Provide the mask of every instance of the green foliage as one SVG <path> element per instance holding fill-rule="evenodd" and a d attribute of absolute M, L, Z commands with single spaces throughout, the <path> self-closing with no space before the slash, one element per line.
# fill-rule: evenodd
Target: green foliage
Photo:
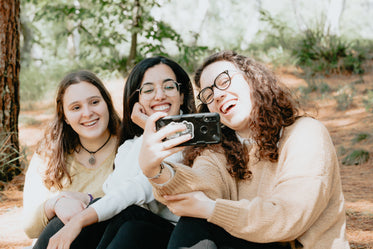
<path fill-rule="evenodd" d="M 21 114 L 19 117 L 19 124 L 28 125 L 26 126 L 40 125 L 42 122 L 39 120 L 33 117 L 27 116 Z"/>
<path fill-rule="evenodd" d="M 311 92 L 316 92 L 321 94 L 321 98 L 324 98 L 326 94 L 330 93 L 332 90 L 328 84 L 328 83 L 324 81 L 321 77 L 317 77 L 309 75 L 305 75 L 304 79 L 307 85 L 306 87 L 302 86 L 298 88 L 298 90 L 303 98 L 308 99 L 308 94 L 313 93 Z"/>
<path fill-rule="evenodd" d="M 340 110 L 346 110 L 352 107 L 353 105 L 353 97 L 355 96 L 356 92 L 353 86 L 354 85 L 344 85 L 346 86 L 342 86 L 337 92 L 335 97 L 334 97 L 337 103 L 337 109 Z"/>
<path fill-rule="evenodd" d="M 361 149 L 357 149 L 359 150 L 355 150 L 350 153 L 345 157 L 343 158 L 342 163 L 342 164 L 347 165 L 359 165 L 364 163 L 368 161 L 369 159 L 369 152 L 365 150 Z"/>
<path fill-rule="evenodd" d="M 26 157 L 25 151 L 18 151 L 14 148 L 10 142 L 12 134 L 3 132 L 4 133 L 0 133 L 0 191 L 4 188 L 5 183 L 11 181 L 14 177 L 22 172 L 22 168 L 24 165 L 22 162 Z M 17 163 L 21 162 L 21 166 Z"/>
<path fill-rule="evenodd" d="M 354 143 L 358 143 L 367 139 L 371 136 L 371 135 L 367 133 L 360 133 L 358 134 L 353 138 L 352 142 Z"/>
<path fill-rule="evenodd" d="M 264 62 L 270 63 L 274 66 L 287 65 L 294 65 L 295 61 L 291 53 L 291 49 L 294 45 L 294 41 L 293 36 L 294 31 L 285 23 L 279 18 L 273 16 L 267 11 L 262 9 L 260 12 L 260 20 L 268 25 L 268 29 L 262 29 L 258 32 L 257 36 L 262 38 L 257 42 L 251 43 L 248 49 L 252 57 L 257 58 Z"/>
<path fill-rule="evenodd" d="M 294 44 L 293 39 L 293 35 L 294 31 L 285 23 L 279 18 L 274 17 L 266 10 L 262 9 L 260 12 L 260 20 L 268 24 L 269 26 L 269 30 L 265 31 L 265 38 L 262 43 L 262 47 L 264 51 L 268 51 L 270 49 L 274 47 L 282 47 L 283 49 L 287 49 L 291 48 Z M 263 32 L 262 30 L 258 32 Z"/>
<path fill-rule="evenodd" d="M 342 146 L 339 146 L 337 150 L 337 152 L 338 156 L 342 156 L 346 154 L 347 152 L 346 148 Z"/>
<path fill-rule="evenodd" d="M 342 38 L 332 35 L 325 35 L 320 25 L 318 28 L 306 30 L 304 33 L 297 38 L 297 42 L 293 50 L 293 54 L 297 59 L 297 63 L 304 71 L 316 74 L 320 73 L 327 74 L 331 74 L 348 72 L 358 74 L 362 74 L 364 71 L 362 64 L 366 58 L 362 49 L 357 49 L 360 47 L 347 42 Z"/>
<path fill-rule="evenodd" d="M 75 66 L 74 62 L 73 64 L 62 65 L 57 61 L 51 61 L 41 66 L 37 66 L 33 65 L 21 67 L 20 74 L 20 88 L 21 104 L 22 108 L 29 106 L 32 106 L 32 103 L 39 100 L 45 99 L 47 93 L 54 92 L 56 86 L 62 79 L 67 72 L 72 70 Z M 54 97 L 54 93 L 50 96 Z"/>
<path fill-rule="evenodd" d="M 204 58 L 211 54 L 212 54 L 213 51 L 209 50 L 208 47 L 204 46 L 195 46 L 191 45 L 193 46 L 183 46 L 178 56 L 175 58 L 186 71 L 190 73 L 195 72 L 195 69 L 196 71 L 198 65 L 202 62 L 202 58 Z"/>
<path fill-rule="evenodd" d="M 373 90 L 369 90 L 367 93 L 367 95 L 363 100 L 363 101 L 366 111 L 373 113 Z"/>
<path fill-rule="evenodd" d="M 180 36 L 169 24 L 155 18 L 150 14 L 153 7 L 161 5 L 155 0 L 139 0 L 139 10 L 135 11 L 137 0 L 128 1 L 122 0 L 80 0 L 77 6 L 73 0 L 64 1 L 60 0 L 52 1 L 41 0 L 43 1 L 27 0 L 37 8 L 33 22 L 45 24 L 41 28 L 51 26 L 55 27 L 42 33 L 51 36 L 51 41 L 58 41 L 54 44 L 47 43 L 45 37 L 40 37 L 41 45 L 45 48 L 52 48 L 55 56 L 62 58 L 68 57 L 78 66 L 97 71 L 101 70 L 114 71 L 126 74 L 132 64 L 152 55 L 163 55 L 173 57 L 168 51 L 176 51 L 180 53 L 192 50 L 205 50 L 205 47 L 188 47 Z M 72 51 L 67 51 L 67 39 L 79 33 L 79 53 Z M 131 42 L 137 43 L 135 59 L 128 64 L 128 55 Z"/>

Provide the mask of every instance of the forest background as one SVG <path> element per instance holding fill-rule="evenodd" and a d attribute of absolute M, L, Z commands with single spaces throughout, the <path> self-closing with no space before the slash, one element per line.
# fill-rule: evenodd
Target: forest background
<path fill-rule="evenodd" d="M 192 76 L 195 69 L 206 56 L 221 50 L 233 50 L 252 57 L 270 66 L 293 91 L 310 111 L 328 127 L 340 159 L 342 183 L 346 198 L 347 222 L 347 234 L 352 248 L 373 248 L 373 125 L 373 0 L 281 0 L 277 1 L 263 0 L 127 0 L 20 0 L 20 44 L 21 68 L 19 78 L 20 112 L 18 123 L 19 149 L 11 150 L 16 162 L 9 160 L 9 137 L 13 135 L 0 130 L 0 248 L 20 248 L 30 245 L 31 241 L 24 234 L 21 227 L 22 191 L 25 172 L 38 140 L 42 138 L 43 127 L 52 119 L 56 86 L 66 73 L 80 69 L 89 69 L 103 79 L 113 96 L 117 110 L 121 112 L 121 97 L 126 76 L 135 63 L 146 57 L 162 54 L 178 61 Z"/>

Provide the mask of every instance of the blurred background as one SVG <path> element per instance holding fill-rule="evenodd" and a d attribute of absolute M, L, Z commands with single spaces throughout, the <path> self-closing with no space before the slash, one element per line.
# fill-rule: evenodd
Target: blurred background
<path fill-rule="evenodd" d="M 312 1 L 300 0 L 283 0 L 279 1 L 261 0 L 190 0 L 186 1 L 168 0 L 56 0 L 21 0 L 21 7 L 21 67 L 21 100 L 25 101 L 40 98 L 69 71 L 84 68 L 106 76 L 125 76 L 135 63 L 146 57 L 161 54 L 171 57 L 179 62 L 191 73 L 206 56 L 217 50 L 235 50 L 277 67 L 290 65 L 299 67 L 309 74 L 321 73 L 326 74 L 347 72 L 356 74 L 363 73 L 363 62 L 372 58 L 373 44 L 373 0 L 316 0 Z"/>
<path fill-rule="evenodd" d="M 134 65 L 144 58 L 156 55 L 165 55 L 180 63 L 192 77 L 194 71 L 207 56 L 220 50 L 233 50 L 252 57 L 272 68 L 300 99 L 301 103 L 326 125 L 330 132 L 340 160 L 342 183 L 346 199 L 347 215 L 347 234 L 352 248 L 373 248 L 373 129 L 373 0 L 218 0 L 20 0 L 20 68 L 19 79 L 20 111 L 18 123 L 19 133 L 19 146 L 12 156 L 16 161 L 9 160 L 8 140 L 12 136 L 0 130 L 0 248 L 21 248 L 32 243 L 25 235 L 19 224 L 21 217 L 24 174 L 38 140 L 42 139 L 43 129 L 54 113 L 54 102 L 56 87 L 65 74 L 75 70 L 86 69 L 93 71 L 102 79 L 113 96 L 116 109 L 121 112 L 122 94 L 126 76 Z"/>

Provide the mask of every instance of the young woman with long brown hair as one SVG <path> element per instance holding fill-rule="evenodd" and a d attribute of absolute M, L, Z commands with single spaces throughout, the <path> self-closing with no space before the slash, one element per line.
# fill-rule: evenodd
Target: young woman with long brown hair
<path fill-rule="evenodd" d="M 59 85 L 56 98 L 56 109 L 55 116 L 50 125 L 46 129 L 44 137 L 39 143 L 28 168 L 25 181 L 23 202 L 24 210 L 24 225 L 25 233 L 31 238 L 37 238 L 52 218 L 57 217 L 66 224 L 74 215 L 82 211 L 90 202 L 94 198 L 103 196 L 102 185 L 107 177 L 113 170 L 113 165 L 117 144 L 117 136 L 120 120 L 114 108 L 110 95 L 101 81 L 95 74 L 84 70 L 67 74 Z"/>

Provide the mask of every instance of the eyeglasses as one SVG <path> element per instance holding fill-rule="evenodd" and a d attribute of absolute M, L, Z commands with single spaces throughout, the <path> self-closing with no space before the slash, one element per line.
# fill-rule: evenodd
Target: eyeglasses
<path fill-rule="evenodd" d="M 228 75 L 228 70 L 225 70 L 216 77 L 214 81 L 213 85 L 203 88 L 199 93 L 197 97 L 203 104 L 209 104 L 213 102 L 214 98 L 214 92 L 213 88 L 215 87 L 220 90 L 225 90 L 230 86 L 231 82 L 231 78 L 229 74 Z"/>
<path fill-rule="evenodd" d="M 180 86 L 181 84 L 175 81 L 171 80 L 168 80 L 162 83 L 162 88 L 161 88 L 164 94 L 170 97 L 175 96 L 179 94 Z M 136 90 L 137 91 L 138 91 L 141 96 L 146 99 L 151 99 L 155 97 L 156 89 L 155 85 L 152 83 L 145 83 L 142 87 Z"/>

